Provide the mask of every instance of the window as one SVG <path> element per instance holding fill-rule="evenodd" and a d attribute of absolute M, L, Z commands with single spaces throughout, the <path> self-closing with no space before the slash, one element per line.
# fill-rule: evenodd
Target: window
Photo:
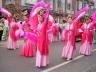
<path fill-rule="evenodd" d="M 94 0 L 94 6 L 96 9 L 96 0 Z"/>
<path fill-rule="evenodd" d="M 72 9 L 72 0 L 67 0 L 67 8 L 70 12 Z"/>
<path fill-rule="evenodd" d="M 9 4 L 14 4 L 15 3 L 14 0 L 6 0 L 6 3 Z"/>
<path fill-rule="evenodd" d="M 70 10 L 71 8 L 71 4 L 69 2 L 67 7 L 69 8 L 66 9 Z"/>
<path fill-rule="evenodd" d="M 88 6 L 88 2 L 84 0 L 84 4 L 83 6 L 84 8 L 87 4 Z"/>
<path fill-rule="evenodd" d="M 83 8 L 83 1 L 79 0 L 77 2 L 77 10 L 81 10 L 79 9 Z"/>

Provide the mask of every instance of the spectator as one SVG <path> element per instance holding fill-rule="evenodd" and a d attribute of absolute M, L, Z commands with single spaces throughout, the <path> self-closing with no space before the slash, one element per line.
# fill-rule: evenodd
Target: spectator
<path fill-rule="evenodd" d="M 8 31 L 8 21 L 6 17 L 3 17 L 2 20 L 4 25 L 3 30 L 2 40 L 6 40 L 7 39 Z"/>
<path fill-rule="evenodd" d="M 0 21 L 0 42 L 2 40 L 2 36 L 3 30 L 3 24 L 1 20 Z"/>

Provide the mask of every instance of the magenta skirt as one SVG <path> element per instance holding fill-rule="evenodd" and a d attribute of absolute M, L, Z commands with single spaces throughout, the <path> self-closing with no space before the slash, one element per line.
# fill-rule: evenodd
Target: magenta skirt
<path fill-rule="evenodd" d="M 48 65 L 49 63 L 48 56 L 46 55 L 41 55 L 38 49 L 37 48 L 36 59 L 36 66 L 39 67 L 44 67 Z"/>
<path fill-rule="evenodd" d="M 35 49 L 33 49 L 34 47 L 33 48 L 34 45 L 30 39 L 28 39 L 23 45 L 23 49 L 22 47 L 20 55 L 24 56 L 31 57 L 35 55 Z"/>
<path fill-rule="evenodd" d="M 68 60 L 72 59 L 73 54 L 74 50 L 74 49 L 70 41 L 66 42 L 68 43 L 63 47 L 62 56 L 62 58 L 66 58 Z"/>
<path fill-rule="evenodd" d="M 80 47 L 80 54 L 87 55 L 91 55 L 92 47 L 92 45 L 86 40 Z"/>
<path fill-rule="evenodd" d="M 19 48 L 17 41 L 13 41 L 9 35 L 8 40 L 8 44 L 7 48 L 10 49 L 15 49 Z"/>

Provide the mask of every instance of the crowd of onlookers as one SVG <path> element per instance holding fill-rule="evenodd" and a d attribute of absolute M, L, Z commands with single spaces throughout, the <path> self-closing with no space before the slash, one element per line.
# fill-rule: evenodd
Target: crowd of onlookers
<path fill-rule="evenodd" d="M 6 40 L 8 36 L 8 32 L 9 26 L 8 25 L 8 21 L 7 16 L 6 18 L 5 16 L 1 18 L 0 21 L 0 42 L 2 40 Z M 59 40 L 60 37 L 59 37 L 62 31 L 66 25 L 65 23 L 67 22 L 64 20 L 62 20 L 61 23 L 56 21 L 56 23 L 59 29 L 60 30 L 56 31 L 56 37 L 57 35 L 56 41 Z M 25 18 L 25 20 L 26 20 L 26 19 Z M 19 22 L 19 21 L 18 20 L 18 22 Z M 22 21 L 22 23 L 23 23 L 23 22 Z"/>
<path fill-rule="evenodd" d="M 8 29 L 9 29 L 7 17 L 2 17 L 0 20 L 0 42 L 2 40 L 6 40 L 8 36 Z M 62 32 L 66 25 L 66 23 L 67 21 L 63 19 L 64 20 L 60 20 L 62 21 L 60 22 L 55 21 L 56 25 L 57 23 L 58 28 L 57 32 L 55 29 L 56 33 L 55 32 L 56 36 L 55 42 L 56 41 L 60 40 L 60 36 Z"/>
<path fill-rule="evenodd" d="M 8 26 L 8 22 L 7 17 L 2 17 L 0 20 L 0 42 L 2 40 L 6 40 L 8 35 L 8 31 L 9 27 Z"/>
<path fill-rule="evenodd" d="M 8 32 L 9 26 L 8 25 L 8 21 L 7 16 L 6 18 L 5 16 L 1 18 L 0 21 L 0 42 L 2 40 L 6 40 L 8 36 Z M 58 28 L 58 30 L 55 29 L 54 32 L 55 30 L 55 36 L 56 36 L 54 41 L 58 41 L 62 39 L 60 39 L 60 35 L 61 35 L 64 28 L 65 28 L 66 24 L 67 21 L 64 19 L 62 19 L 59 23 L 58 21 L 54 19 L 56 24 L 57 24 Z M 77 25 L 79 26 L 75 27 L 77 29 L 81 27 L 83 23 L 83 18 L 79 19 L 77 23 L 79 23 Z M 81 34 L 76 33 L 76 37 L 78 41 L 78 38 L 80 41 L 81 37 L 80 39 L 81 35 Z M 26 21 L 26 18 L 25 19 Z M 18 22 L 19 22 L 19 21 L 18 20 Z M 22 22 L 23 24 L 23 21 Z"/>

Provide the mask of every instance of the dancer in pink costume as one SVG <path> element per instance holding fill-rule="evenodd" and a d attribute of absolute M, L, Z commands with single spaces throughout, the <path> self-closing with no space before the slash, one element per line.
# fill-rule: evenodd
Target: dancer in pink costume
<path fill-rule="evenodd" d="M 48 33 L 47 33 L 49 18 L 49 14 L 50 4 L 47 5 L 45 2 L 39 2 L 33 7 L 31 17 L 30 16 L 29 21 L 33 19 L 35 20 L 31 21 L 33 23 L 31 23 L 34 28 L 38 30 L 36 30 L 38 37 L 37 45 L 36 60 L 36 66 L 39 67 L 45 67 L 49 64 L 48 57 L 49 52 L 48 47 Z"/>
<path fill-rule="evenodd" d="M 27 23 L 25 23 L 23 27 L 24 29 L 25 34 L 24 32 L 24 38 L 25 40 L 23 46 L 22 50 L 21 48 L 21 53 L 20 54 L 21 56 L 32 57 L 35 55 L 35 49 L 32 48 L 34 48 L 37 41 L 36 39 L 37 39 L 35 32 L 34 34 L 33 31 L 31 29 L 29 24 Z"/>
<path fill-rule="evenodd" d="M 56 25 L 55 21 L 51 15 L 49 15 L 48 30 L 47 33 L 48 31 L 48 37 L 49 43 L 51 43 L 55 41 L 57 41 L 57 36 L 56 35 L 59 28 L 57 24 Z"/>
<path fill-rule="evenodd" d="M 50 29 L 49 27 L 48 34 L 49 43 L 51 43 L 55 41 L 57 41 L 57 36 L 56 35 L 59 28 L 56 24 L 53 24 L 51 27 Z"/>
<path fill-rule="evenodd" d="M 8 20 L 9 28 L 9 32 L 8 43 L 8 47 L 6 48 L 10 49 L 14 50 L 14 49 L 18 48 L 17 38 L 16 37 L 16 33 L 15 35 L 17 28 L 18 30 L 18 27 L 14 19 L 13 20 L 11 16 L 13 15 L 10 13 L 10 12 L 3 8 L 0 8 L 0 12 L 8 16 Z"/>
<path fill-rule="evenodd" d="M 17 27 L 15 20 L 14 22 L 14 19 L 13 19 L 10 24 L 9 31 L 8 43 L 8 47 L 6 48 L 10 49 L 14 49 L 18 48 L 18 45 L 16 35 L 16 30 L 18 29 L 18 25 Z"/>
<path fill-rule="evenodd" d="M 41 16 L 39 16 L 39 22 L 40 22 L 38 26 L 38 34 L 39 38 L 38 39 L 37 48 L 36 61 L 36 65 L 37 67 L 46 66 L 48 65 L 48 42 L 47 29 L 46 31 L 47 27 L 47 24 L 45 23 L 43 23 L 43 17 Z"/>
<path fill-rule="evenodd" d="M 94 25 L 91 21 L 91 16 L 89 15 L 85 17 L 85 22 L 81 28 L 82 29 L 81 33 L 82 31 L 82 42 L 80 48 L 80 54 L 87 55 L 91 55 L 92 48 L 93 36 L 93 27 Z"/>
<path fill-rule="evenodd" d="M 72 16 L 68 16 L 67 20 L 68 19 L 67 27 L 66 25 L 65 29 L 63 33 L 64 35 L 64 45 L 62 55 L 62 57 L 68 60 L 72 59 L 72 56 L 75 49 L 75 32 L 74 25 L 72 21 Z"/>
<path fill-rule="evenodd" d="M 75 51 L 75 39 L 76 27 L 78 23 L 77 23 L 81 16 L 83 15 L 88 11 L 89 7 L 87 6 L 85 7 L 79 11 L 78 12 L 76 15 L 76 17 L 72 22 L 72 16 L 68 16 L 67 20 L 68 19 L 67 27 L 66 25 L 64 32 L 63 30 L 64 38 L 63 36 L 64 40 L 64 45 L 62 55 L 62 57 L 68 60 L 72 59 L 74 51 Z"/>

